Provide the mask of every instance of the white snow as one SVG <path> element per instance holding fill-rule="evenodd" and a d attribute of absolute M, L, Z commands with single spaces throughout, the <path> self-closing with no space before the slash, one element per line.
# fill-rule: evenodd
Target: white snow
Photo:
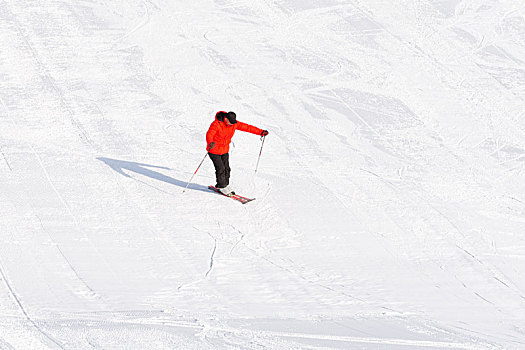
<path fill-rule="evenodd" d="M 525 340 L 525 5 L 517 0 L 111 0 L 1 0 L 0 9 L 0 349 L 524 349 Z M 237 132 L 231 148 L 232 186 L 237 193 L 258 199 L 245 205 L 206 190 L 214 181 L 213 163 L 207 158 L 186 192 L 182 191 L 205 153 L 205 133 L 217 110 L 235 110 L 239 120 L 268 130 L 257 174 L 253 173 L 262 141 L 255 135 Z"/>

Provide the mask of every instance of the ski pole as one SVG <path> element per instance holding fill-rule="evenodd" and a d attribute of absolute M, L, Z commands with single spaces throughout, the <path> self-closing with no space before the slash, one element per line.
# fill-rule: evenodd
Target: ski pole
<path fill-rule="evenodd" d="M 208 155 L 208 151 L 202 160 L 192 176 L 191 177 L 184 190 L 183 189 L 183 193 L 184 193 L 190 184 L 193 178 L 201 166 Z"/>
<path fill-rule="evenodd" d="M 264 143 L 266 135 L 262 137 L 262 142 L 260 151 L 259 156 L 257 162 L 256 168 L 255 169 L 255 173 L 257 172 L 259 161 L 261 156 Z"/>

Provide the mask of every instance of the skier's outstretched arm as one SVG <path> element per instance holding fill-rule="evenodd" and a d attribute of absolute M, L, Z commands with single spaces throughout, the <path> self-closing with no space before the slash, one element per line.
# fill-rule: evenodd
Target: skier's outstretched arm
<path fill-rule="evenodd" d="M 237 130 L 238 130 L 251 133 L 257 135 L 266 136 L 268 133 L 268 131 L 264 130 L 261 129 L 256 127 L 242 122 L 238 122 Z"/>

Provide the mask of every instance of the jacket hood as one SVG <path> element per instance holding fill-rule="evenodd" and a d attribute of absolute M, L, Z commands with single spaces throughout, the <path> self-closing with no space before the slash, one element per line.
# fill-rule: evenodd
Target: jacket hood
<path fill-rule="evenodd" d="M 227 117 L 228 113 L 229 112 L 222 111 L 218 111 L 220 112 L 217 112 L 215 116 L 215 120 L 219 121 L 224 122 L 224 118 Z"/>

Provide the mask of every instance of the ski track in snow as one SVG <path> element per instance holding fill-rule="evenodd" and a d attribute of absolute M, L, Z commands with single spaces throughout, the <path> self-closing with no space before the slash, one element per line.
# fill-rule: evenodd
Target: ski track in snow
<path fill-rule="evenodd" d="M 62 349 L 64 349 L 63 345 L 42 329 L 28 314 L 21 302 L 19 298 L 15 293 L 12 288 L 10 283 L 4 271 L 1 258 L 0 256 L 0 274 L 4 283 L 10 294 L 18 306 L 19 309 L 22 313 L 25 318 L 31 325 L 33 327 L 42 335 L 46 338 L 46 340 L 57 346 Z"/>
<path fill-rule="evenodd" d="M 213 251 L 212 252 L 210 257 L 210 261 L 209 268 L 204 277 L 204 278 L 208 277 L 208 276 L 212 270 L 213 269 L 214 257 L 217 247 L 217 240 L 210 235 L 210 236 L 214 241 Z"/>
<path fill-rule="evenodd" d="M 214 1 L 202 3 L 139 0 L 70 3 L 66 1 L 21 2 L 0 0 L 0 34 L 5 50 L 0 51 L 0 278 L 0 349 L 46 348 L 83 349 L 127 348 L 272 349 L 308 348 L 517 349 L 525 347 L 525 280 L 522 275 L 525 250 L 524 161 L 525 10 L 512 1 L 367 1 L 353 0 Z M 237 133 L 231 147 L 232 183 L 238 193 L 258 199 L 244 206 L 206 191 L 214 181 L 212 162 L 206 161 L 185 193 L 181 192 L 204 153 L 204 136 L 215 112 L 224 109 L 236 111 L 241 120 L 269 130 L 258 171 L 254 173 L 261 140 L 253 135 Z"/>

